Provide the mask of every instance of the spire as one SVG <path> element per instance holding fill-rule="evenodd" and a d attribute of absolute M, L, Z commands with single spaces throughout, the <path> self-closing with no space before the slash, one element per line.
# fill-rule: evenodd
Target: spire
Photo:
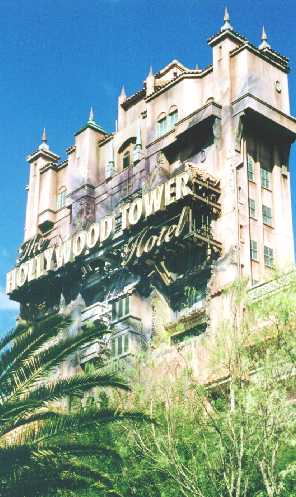
<path fill-rule="evenodd" d="M 155 77 L 153 73 L 152 66 L 150 66 L 149 72 L 146 79 L 146 96 L 148 96 L 154 93 L 155 85 Z"/>
<path fill-rule="evenodd" d="M 40 150 L 49 150 L 49 145 L 48 147 L 47 140 L 46 130 L 44 127 L 42 134 L 41 143 L 38 148 Z"/>
<path fill-rule="evenodd" d="M 89 117 L 88 120 L 88 122 L 92 122 L 93 124 L 94 120 L 94 114 L 92 106 L 91 105 Z"/>
<path fill-rule="evenodd" d="M 225 7 L 224 18 L 224 23 L 222 27 L 221 26 L 221 31 L 232 30 L 234 29 L 230 23 L 230 18 L 229 13 L 227 7 Z"/>
<path fill-rule="evenodd" d="M 259 49 L 262 50 L 267 48 L 269 49 L 272 47 L 268 44 L 267 40 L 267 36 L 264 25 L 262 29 L 261 41 L 262 41 L 260 45 L 259 44 Z"/>
<path fill-rule="evenodd" d="M 125 100 L 126 98 L 126 94 L 124 84 L 121 89 L 120 97 Z"/>
<path fill-rule="evenodd" d="M 46 130 L 44 127 L 42 135 L 42 142 L 47 143 L 47 139 Z"/>
<path fill-rule="evenodd" d="M 147 79 L 153 77 L 153 72 L 152 65 L 150 65 L 149 72 L 147 78 Z"/>

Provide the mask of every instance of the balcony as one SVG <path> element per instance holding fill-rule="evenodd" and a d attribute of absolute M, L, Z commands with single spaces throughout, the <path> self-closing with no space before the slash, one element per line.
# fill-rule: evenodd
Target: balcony
<path fill-rule="evenodd" d="M 52 229 L 55 223 L 56 219 L 56 212 L 50 209 L 47 209 L 45 210 L 39 214 L 38 219 L 38 226 L 42 233 L 45 233 L 51 229 Z"/>

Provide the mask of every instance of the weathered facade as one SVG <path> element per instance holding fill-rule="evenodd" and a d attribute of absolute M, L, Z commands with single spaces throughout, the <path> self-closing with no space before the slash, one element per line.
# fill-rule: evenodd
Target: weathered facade
<path fill-rule="evenodd" d="M 204 69 L 189 69 L 175 59 L 155 75 L 151 69 L 141 90 L 127 98 L 124 88 L 119 96 L 117 130 L 109 134 L 96 123 L 92 110 L 87 124 L 75 134 L 74 144 L 67 149 L 68 158 L 62 162 L 49 148 L 45 134 L 38 149 L 27 157 L 30 169 L 24 243 L 21 247 L 16 267 L 7 275 L 7 293 L 21 304 L 21 314 L 58 311 L 66 307 L 82 320 L 98 319 L 106 313 L 116 328 L 109 344 L 115 357 L 126 357 L 164 334 L 170 337 L 172 349 L 183 340 L 192 339 L 207 330 L 215 329 L 228 311 L 221 291 L 239 276 L 247 277 L 251 288 L 269 279 L 273 265 L 286 268 L 294 259 L 289 166 L 288 162 L 290 147 L 296 135 L 296 120 L 290 115 L 288 85 L 288 60 L 269 47 L 264 31 L 259 49 L 233 30 L 226 11 L 224 26 L 208 41 L 213 57 L 212 64 Z M 81 362 L 93 359 L 96 353 L 94 348 L 81 356 Z"/>

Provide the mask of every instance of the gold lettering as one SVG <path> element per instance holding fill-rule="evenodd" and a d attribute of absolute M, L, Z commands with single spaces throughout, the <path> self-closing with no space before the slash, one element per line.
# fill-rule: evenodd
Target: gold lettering
<path fill-rule="evenodd" d="M 34 257 L 28 261 L 28 281 L 31 281 L 35 279 L 36 277 L 36 258 Z"/>
<path fill-rule="evenodd" d="M 144 246 L 144 252 L 147 253 L 151 251 L 154 247 L 157 241 L 157 236 L 153 235 L 150 237 L 149 237 Z"/>
<path fill-rule="evenodd" d="M 144 194 L 143 199 L 145 211 L 145 216 L 147 217 L 153 214 L 162 209 L 163 209 L 164 205 L 164 184 L 161 184 L 151 191 L 151 192 Z"/>
<path fill-rule="evenodd" d="M 190 174 L 186 172 L 176 176 L 176 200 L 179 200 L 184 197 L 188 195 L 192 194 L 192 190 L 187 185 L 190 179 Z"/>
<path fill-rule="evenodd" d="M 124 205 L 120 208 L 121 217 L 122 215 L 121 228 L 122 230 L 126 230 L 128 227 L 128 216 L 127 218 L 128 211 L 130 204 L 128 203 Z"/>
<path fill-rule="evenodd" d="M 174 225 L 169 226 L 165 236 L 164 241 L 167 243 L 171 241 L 175 234 L 177 227 L 178 226 L 174 224 Z"/>
<path fill-rule="evenodd" d="M 176 190 L 175 185 L 175 178 L 172 178 L 166 182 L 165 185 L 165 205 L 166 207 L 172 203 L 175 202 L 176 198 L 175 197 Z"/>
<path fill-rule="evenodd" d="M 157 245 L 158 247 L 162 244 L 164 236 L 167 230 L 167 226 L 163 226 L 165 227 L 162 227 L 160 234 L 158 238 Z"/>
<path fill-rule="evenodd" d="M 55 251 L 56 265 L 57 269 L 68 263 L 73 260 L 72 259 L 72 241 L 71 239 L 64 242 L 59 246 L 55 247 Z"/>
<path fill-rule="evenodd" d="M 134 225 L 138 223 L 142 215 L 143 204 L 142 199 L 143 198 L 138 198 L 133 201 L 130 207 L 129 212 L 128 220 L 131 225 Z"/>
<path fill-rule="evenodd" d="M 191 229 L 190 223 L 191 217 L 191 208 L 187 206 L 188 207 L 184 206 L 182 210 L 178 223 L 176 231 L 176 237 L 179 237 L 180 235 L 183 231 L 187 223 L 188 223 L 189 227 L 189 232 Z"/>
<path fill-rule="evenodd" d="M 44 251 L 44 257 L 46 261 L 46 270 L 49 271 L 54 269 L 54 264 L 53 257 L 54 249 L 55 248 L 51 247 Z"/>
<path fill-rule="evenodd" d="M 16 288 L 16 269 L 13 269 L 13 270 L 6 274 L 6 293 L 9 294 L 13 292 Z"/>
<path fill-rule="evenodd" d="M 113 216 L 107 216 L 101 221 L 100 226 L 100 231 L 101 235 L 100 238 L 100 242 L 102 243 L 107 240 L 110 236 L 112 232 L 114 224 L 114 220 Z"/>
<path fill-rule="evenodd" d="M 38 278 L 46 275 L 47 273 L 44 262 L 45 262 L 44 255 L 43 253 L 42 253 L 37 256 L 36 257 L 36 278 Z"/>
<path fill-rule="evenodd" d="M 77 257 L 81 255 L 85 249 L 86 247 L 86 233 L 85 231 L 81 231 L 75 235 L 72 241 L 72 250 L 74 257 Z"/>
<path fill-rule="evenodd" d="M 100 227 L 98 223 L 93 223 L 89 228 L 87 234 L 87 245 L 88 249 L 92 249 L 98 242 L 100 233 Z"/>
<path fill-rule="evenodd" d="M 22 264 L 21 265 L 18 270 L 17 275 L 17 286 L 20 287 L 24 285 L 27 280 L 28 274 L 28 264 L 27 262 Z"/>

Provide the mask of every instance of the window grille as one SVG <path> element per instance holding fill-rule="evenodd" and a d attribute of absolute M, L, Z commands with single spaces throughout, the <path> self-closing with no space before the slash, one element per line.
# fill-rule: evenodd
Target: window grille
<path fill-rule="evenodd" d="M 264 246 L 264 262 L 265 266 L 269 267 L 270 269 L 273 265 L 273 249 L 267 246 Z"/>
<path fill-rule="evenodd" d="M 166 133 L 167 131 L 168 124 L 167 119 L 167 117 L 164 117 L 158 121 L 158 135 L 159 137 Z"/>
<path fill-rule="evenodd" d="M 262 208 L 263 223 L 269 226 L 272 226 L 272 211 L 270 207 L 263 205 Z"/>
<path fill-rule="evenodd" d="M 257 241 L 253 240 L 250 240 L 250 254 L 251 260 L 256 261 L 258 261 L 258 245 Z"/>
<path fill-rule="evenodd" d="M 130 151 L 126 151 L 123 155 L 123 169 L 125 169 L 129 167 L 130 165 Z"/>
<path fill-rule="evenodd" d="M 247 157 L 247 170 L 248 180 L 253 181 L 255 181 L 255 164 L 253 159 L 249 154 Z"/>
<path fill-rule="evenodd" d="M 64 188 L 58 192 L 57 199 L 57 209 L 60 209 L 65 206 L 66 202 L 66 189 Z"/>
<path fill-rule="evenodd" d="M 126 296 L 112 303 L 112 319 L 113 321 L 118 320 L 123 318 L 129 314 L 129 296 Z"/>
<path fill-rule="evenodd" d="M 118 357 L 129 352 L 129 337 L 128 333 L 126 333 L 113 337 L 111 340 L 111 356 L 114 357 Z"/>
<path fill-rule="evenodd" d="M 255 218 L 256 216 L 256 207 L 255 200 L 250 198 L 249 199 L 249 217 Z"/>
<path fill-rule="evenodd" d="M 264 168 L 261 168 L 261 185 L 262 187 L 267 189 L 271 189 L 271 171 L 268 170 Z"/>

